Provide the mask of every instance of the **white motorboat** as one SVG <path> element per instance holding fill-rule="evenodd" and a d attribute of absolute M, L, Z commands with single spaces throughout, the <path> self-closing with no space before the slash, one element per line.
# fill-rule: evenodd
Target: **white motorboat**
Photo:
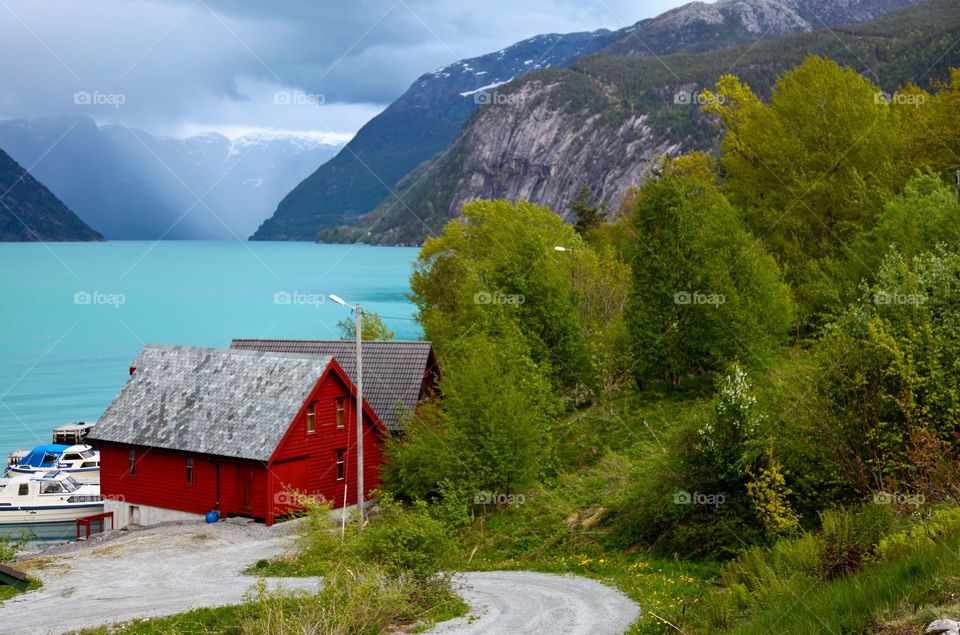
<path fill-rule="evenodd" d="M 51 471 L 63 471 L 77 478 L 85 480 L 99 480 L 100 472 L 100 453 L 89 445 L 74 445 L 48 444 L 35 447 L 32 451 L 20 458 L 8 468 L 8 475 L 33 474 Z"/>
<path fill-rule="evenodd" d="M 0 479 L 0 533 L 11 536 L 24 532 L 27 536 L 43 539 L 70 539 L 75 535 L 76 519 L 102 513 L 104 505 L 100 493 L 99 484 L 83 484 L 64 471 L 49 471 Z"/>

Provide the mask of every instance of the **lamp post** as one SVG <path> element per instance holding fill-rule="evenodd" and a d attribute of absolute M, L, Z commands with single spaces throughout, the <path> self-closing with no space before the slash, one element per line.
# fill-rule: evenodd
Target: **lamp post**
<path fill-rule="evenodd" d="M 362 424 L 363 408 L 362 349 L 362 309 L 360 305 L 350 305 L 338 296 L 331 294 L 327 296 L 333 301 L 352 310 L 356 317 L 356 366 L 355 381 L 357 393 L 357 415 L 356 419 L 357 449 L 357 503 L 359 522 L 359 531 L 364 527 L 364 478 L 363 469 L 364 465 L 363 454 L 363 431 Z"/>

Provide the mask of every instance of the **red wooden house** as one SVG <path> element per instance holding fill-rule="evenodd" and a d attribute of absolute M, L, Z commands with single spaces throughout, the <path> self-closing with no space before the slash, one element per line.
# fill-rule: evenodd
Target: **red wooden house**
<path fill-rule="evenodd" d="M 330 356 L 151 345 L 144 348 L 133 363 L 130 378 L 88 437 L 101 450 L 101 490 L 109 511 L 115 511 L 117 527 L 194 517 L 216 509 L 224 516 L 242 515 L 264 520 L 268 524 L 294 509 L 298 492 L 322 497 L 338 507 L 356 503 L 356 400 L 354 386 L 337 361 Z M 366 493 L 378 487 L 382 445 L 389 432 L 364 399 L 364 481 Z"/>

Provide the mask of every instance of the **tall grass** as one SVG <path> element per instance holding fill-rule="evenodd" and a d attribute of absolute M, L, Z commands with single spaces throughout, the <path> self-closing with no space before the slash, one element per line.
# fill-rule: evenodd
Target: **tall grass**
<path fill-rule="evenodd" d="M 868 505 L 858 510 L 840 510 L 823 513 L 820 533 L 805 533 L 791 539 L 785 539 L 768 548 L 755 547 L 745 550 L 739 557 L 723 566 L 720 577 L 722 588 L 712 595 L 697 612 L 692 633 L 720 631 L 746 634 L 774 632 L 821 633 L 863 633 L 873 626 L 881 615 L 895 609 L 937 602 L 936 581 L 944 576 L 953 576 L 960 542 L 960 510 L 953 508 L 937 510 L 923 520 L 897 519 L 887 507 Z"/>

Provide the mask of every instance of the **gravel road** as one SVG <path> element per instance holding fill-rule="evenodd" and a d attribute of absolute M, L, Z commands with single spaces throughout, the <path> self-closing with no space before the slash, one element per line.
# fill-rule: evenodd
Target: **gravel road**
<path fill-rule="evenodd" d="M 15 564 L 43 581 L 43 588 L 17 596 L 0 604 L 0 633 L 56 634 L 138 618 L 173 614 L 197 608 L 238 603 L 256 579 L 240 574 L 244 568 L 260 559 L 280 555 L 289 544 L 288 532 L 281 524 L 270 528 L 257 524 L 242 525 L 227 523 L 211 525 L 190 523 L 112 534 L 115 538 L 92 545 L 73 545 Z M 319 580 L 307 578 L 271 579 L 271 585 L 283 584 L 284 588 L 315 590 Z"/>
<path fill-rule="evenodd" d="M 535 634 L 554 635 L 565 634 L 602 635 L 623 634 L 640 615 L 640 607 L 618 591 L 595 581 L 576 576 L 563 576 L 538 573 L 509 571 L 505 572 L 483 572 L 459 574 L 456 579 L 457 590 L 472 608 L 467 617 L 445 622 L 429 632 L 434 635 L 498 635 Z"/>
<path fill-rule="evenodd" d="M 258 559 L 276 557 L 290 546 L 295 523 L 285 523 L 268 528 L 261 524 L 235 524 L 227 522 L 210 525 L 194 523 L 175 524 L 128 532 L 115 532 L 102 540 L 56 548 L 14 565 L 43 580 L 43 587 L 0 603 L 0 633 L 56 634 L 134 619 L 178 613 L 197 608 L 239 603 L 255 579 L 240 572 Z M 439 635 L 622 634 L 640 616 L 640 608 L 618 591 L 587 578 L 526 572 L 480 572 L 459 574 L 454 578 L 457 589 L 472 608 L 468 617 L 446 622 L 429 632 Z M 316 590 L 321 582 L 315 578 L 269 579 L 271 587 L 281 585 L 287 589 Z"/>

